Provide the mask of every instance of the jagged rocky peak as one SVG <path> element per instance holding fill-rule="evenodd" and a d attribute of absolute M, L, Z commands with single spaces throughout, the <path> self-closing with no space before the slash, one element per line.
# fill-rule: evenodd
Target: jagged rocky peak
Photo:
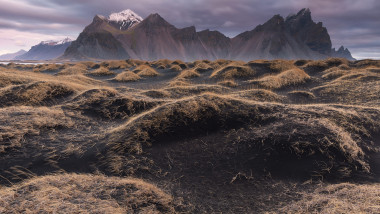
<path fill-rule="evenodd" d="M 278 30 L 278 29 L 283 27 L 284 23 L 284 19 L 281 15 L 277 14 L 278 15 L 275 15 L 265 23 L 261 26 L 264 28 L 269 30 L 273 29 L 271 30 Z"/>
<path fill-rule="evenodd" d="M 151 14 L 140 23 L 138 27 L 141 28 L 143 28 L 148 31 L 156 29 L 166 29 L 164 28 L 177 29 L 158 14 L 156 13 L 153 14 Z"/>
<path fill-rule="evenodd" d="M 125 30 L 134 26 L 139 23 L 143 20 L 142 17 L 141 17 L 131 10 L 129 9 L 116 13 L 113 13 L 109 15 L 108 20 L 111 24 L 116 24 L 119 29 L 121 30 Z"/>
<path fill-rule="evenodd" d="M 337 51 L 334 47 L 332 50 L 332 54 L 331 52 L 332 57 L 347 58 L 345 59 L 354 60 L 356 59 L 352 57 L 351 53 L 348 49 L 343 46 L 341 46 Z"/>

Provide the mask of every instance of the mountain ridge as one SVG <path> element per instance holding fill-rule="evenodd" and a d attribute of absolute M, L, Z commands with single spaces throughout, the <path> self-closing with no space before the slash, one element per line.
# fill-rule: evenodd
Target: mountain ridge
<path fill-rule="evenodd" d="M 71 39 L 67 38 L 65 38 L 65 39 L 57 41 L 52 40 L 44 41 L 43 41 L 36 45 L 31 47 L 31 49 L 27 52 L 14 58 L 16 60 L 49 60 L 54 59 L 63 55 L 67 48 L 71 45 L 72 41 Z"/>
<path fill-rule="evenodd" d="M 321 22 L 316 23 L 312 19 L 310 10 L 306 8 L 285 18 L 277 14 L 263 24 L 256 26 L 253 30 L 244 32 L 232 38 L 226 37 L 222 32 L 206 30 L 197 32 L 194 26 L 178 29 L 155 12 L 139 22 L 122 29 L 109 22 L 109 18 L 102 16 L 95 16 L 92 23 L 85 28 L 78 38 L 65 52 L 62 59 L 86 59 L 90 58 L 103 59 L 123 59 L 132 58 L 144 60 L 155 60 L 164 58 L 191 61 L 201 59 L 206 59 L 210 60 L 219 59 L 245 60 L 264 59 L 322 59 L 330 57 L 342 57 L 354 61 L 348 49 L 333 50 L 330 37 L 327 30 Z M 124 10 L 136 17 L 140 17 L 131 10 Z"/>

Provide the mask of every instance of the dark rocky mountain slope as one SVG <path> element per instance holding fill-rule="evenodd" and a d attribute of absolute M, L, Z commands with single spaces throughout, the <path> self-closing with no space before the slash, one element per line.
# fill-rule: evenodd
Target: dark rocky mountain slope
<path fill-rule="evenodd" d="M 280 15 L 276 15 L 262 25 L 258 26 L 252 30 L 240 34 L 233 38 L 229 38 L 217 31 L 206 30 L 197 32 L 194 26 L 179 29 L 169 23 L 158 14 L 152 14 L 143 20 L 139 19 L 137 14 L 129 10 L 118 13 L 112 14 L 108 18 L 97 15 L 91 24 L 85 28 L 78 38 L 66 51 L 63 58 L 78 60 L 93 58 L 100 59 L 126 59 L 130 58 L 146 60 L 169 59 L 180 59 L 186 61 L 191 61 L 201 59 L 207 59 L 211 60 L 218 59 L 248 60 L 261 59 L 322 59 L 330 57 L 341 57 L 353 60 L 351 54 L 347 49 L 341 48 L 337 51 L 332 48 L 331 40 L 327 30 L 321 22 L 315 23 L 312 19 L 310 9 L 303 9 L 296 14 L 284 18 Z"/>

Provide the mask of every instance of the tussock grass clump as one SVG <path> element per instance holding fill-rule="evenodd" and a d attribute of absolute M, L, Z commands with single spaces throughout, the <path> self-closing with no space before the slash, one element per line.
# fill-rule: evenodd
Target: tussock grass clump
<path fill-rule="evenodd" d="M 233 88 L 237 87 L 239 85 L 233 80 L 228 80 L 228 79 L 217 83 L 220 85 Z"/>
<path fill-rule="evenodd" d="M 306 71 L 311 72 L 320 72 L 325 70 L 329 68 L 329 66 L 325 61 L 319 60 L 321 61 L 311 61 L 307 63 L 307 64 L 303 66 Z"/>
<path fill-rule="evenodd" d="M 25 136 L 33 136 L 40 135 L 43 131 L 58 129 L 65 127 L 70 127 L 74 126 L 74 122 L 64 114 L 63 110 L 58 108 L 37 107 L 23 106 L 11 106 L 13 107 L 1 108 L 0 111 L 1 121 L 8 121 L 0 124 L 0 154 L 2 157 L 2 167 L 5 167 L 9 162 L 13 165 L 16 158 L 12 155 L 11 151 L 16 151 L 22 149 L 28 148 L 30 142 L 25 141 Z M 0 169 L 0 175 L 4 175 L 2 170 L 5 168 Z M 34 153 L 37 151 L 30 151 L 27 153 Z M 6 159 L 7 155 L 11 156 Z M 22 158 L 25 159 L 24 155 Z"/>
<path fill-rule="evenodd" d="M 131 65 L 125 61 L 123 60 L 114 60 L 110 61 L 106 61 L 101 63 L 100 66 L 107 68 L 110 70 L 123 69 L 127 69 L 132 66 Z"/>
<path fill-rule="evenodd" d="M 135 59 L 129 59 L 127 60 L 126 61 L 126 62 L 128 65 L 136 67 L 140 65 L 148 65 L 149 63 L 149 62 L 141 60 Z"/>
<path fill-rule="evenodd" d="M 24 105 L 29 106 L 52 105 L 57 104 L 61 99 L 69 96 L 73 94 L 76 90 L 66 85 L 54 82 L 45 82 L 41 81 L 39 82 L 35 82 L 28 84 L 19 85 L 13 86 L 9 86 L 0 90 L 0 101 L 1 99 L 0 107 L 9 106 L 15 106 Z"/>
<path fill-rule="evenodd" d="M 157 102 L 149 102 L 142 100 L 137 100 L 120 94 L 113 90 L 107 89 L 93 89 L 86 91 L 74 98 L 71 103 L 67 104 L 66 107 L 76 111 L 81 111 L 85 114 L 95 117 L 99 117 L 107 119 L 125 119 L 149 109 L 157 105 Z"/>
<path fill-rule="evenodd" d="M 184 70 L 178 65 L 172 65 L 169 69 L 172 71 L 177 72 Z"/>
<path fill-rule="evenodd" d="M 0 70 L 0 87 L 4 87 L 10 85 L 15 85 L 27 83 L 33 81 L 32 79 L 25 76 L 20 75 L 20 71 L 8 70 Z"/>
<path fill-rule="evenodd" d="M 214 71 L 210 76 L 210 78 L 221 78 L 225 79 L 238 78 L 244 78 L 253 77 L 256 73 L 253 69 L 248 66 L 245 66 L 238 62 L 233 62 L 224 67 L 222 67 Z"/>
<path fill-rule="evenodd" d="M 202 62 L 198 64 L 194 67 L 194 70 L 200 73 L 201 73 L 213 70 L 213 67 L 210 65 Z"/>
<path fill-rule="evenodd" d="M 133 72 L 137 73 L 140 77 L 154 77 L 159 75 L 159 73 L 153 68 L 147 65 L 140 65 L 134 69 Z"/>
<path fill-rule="evenodd" d="M 228 93 L 231 89 L 227 87 L 216 85 L 188 85 L 184 86 L 175 86 L 162 89 L 169 92 L 171 96 L 171 98 L 180 98 L 192 96 L 201 94 L 206 93 L 218 93 L 216 94 Z"/>
<path fill-rule="evenodd" d="M 380 88 L 379 84 L 380 78 L 380 74 L 371 72 L 366 69 L 361 69 L 359 70 L 341 71 L 335 75 L 340 76 L 330 81 L 311 89 L 317 97 L 321 98 L 323 102 L 335 102 L 348 104 L 371 105 L 380 105 Z M 328 73 L 325 77 L 330 77 L 328 76 L 336 73 Z"/>
<path fill-rule="evenodd" d="M 349 71 L 341 69 L 342 68 L 337 67 L 333 67 L 333 68 L 328 69 L 324 71 L 323 72 L 322 78 L 328 80 L 330 80 L 338 78 L 345 75 L 349 73 Z"/>
<path fill-rule="evenodd" d="M 198 72 L 193 69 L 186 69 L 188 70 L 184 70 L 176 77 L 179 79 L 189 79 L 198 77 L 201 75 Z"/>
<path fill-rule="evenodd" d="M 269 69 L 273 72 L 282 72 L 287 70 L 294 69 L 295 67 L 293 62 L 292 61 L 280 60 L 274 60 L 270 62 L 270 64 Z"/>
<path fill-rule="evenodd" d="M 190 83 L 185 79 L 175 79 L 171 81 L 170 81 L 168 85 L 169 87 L 184 86 L 189 86 L 192 84 Z"/>
<path fill-rule="evenodd" d="M 353 66 L 359 68 L 373 67 L 377 67 L 380 68 L 380 60 L 376 60 L 367 59 L 363 60 L 360 60 L 353 62 Z"/>
<path fill-rule="evenodd" d="M 177 65 L 181 67 L 182 69 L 186 69 L 188 67 L 186 63 L 181 60 L 176 60 L 171 63 L 173 65 Z"/>
<path fill-rule="evenodd" d="M 299 59 L 301 60 L 296 60 L 294 63 L 294 65 L 299 66 L 303 66 L 307 64 L 307 63 L 311 61 L 312 60 Z"/>
<path fill-rule="evenodd" d="M 20 184 L 7 188 L 0 189 L 1 200 L 0 201 L 0 212 L 9 213 L 21 213 L 25 212 L 42 213 L 175 213 L 174 199 L 154 185 L 150 184 L 138 179 L 127 178 L 109 177 L 99 175 L 71 174 L 58 174 L 39 177 L 28 180 Z"/>
<path fill-rule="evenodd" d="M 371 147 L 370 143 L 354 136 L 361 132 L 366 132 L 376 126 L 378 122 L 374 120 L 380 112 L 372 109 L 366 109 L 354 108 L 348 109 L 326 106 L 296 106 L 292 107 L 279 104 L 250 102 L 226 96 L 211 94 L 207 93 L 163 104 L 109 132 L 109 138 L 112 142 L 110 150 L 113 159 L 115 154 L 125 155 L 125 152 L 142 154 L 144 147 L 163 142 L 172 141 L 180 136 L 179 141 L 206 133 L 224 132 L 224 130 L 231 130 L 228 136 L 226 144 L 245 145 L 244 154 L 238 154 L 249 159 L 256 166 L 274 170 L 273 173 L 281 174 L 277 167 L 287 170 L 287 174 L 295 174 L 299 176 L 325 176 L 342 177 L 349 176 L 357 172 L 369 173 L 369 167 L 365 160 L 363 148 Z M 116 166 L 111 164 L 115 172 L 123 171 L 123 165 Z M 300 160 L 304 165 L 298 166 Z M 257 165 L 257 160 L 262 163 Z"/>
<path fill-rule="evenodd" d="M 38 65 L 33 68 L 33 72 L 54 72 L 58 71 L 62 69 L 64 69 L 65 65 L 61 64 L 55 64 L 51 63 L 53 64 L 48 64 Z"/>
<path fill-rule="evenodd" d="M 249 82 L 253 83 L 257 83 L 261 86 L 270 89 L 278 89 L 291 86 L 299 85 L 304 83 L 310 80 L 310 76 L 303 71 L 303 70 L 296 68 L 297 69 L 293 69 L 282 72 L 279 74 L 275 75 L 271 75 L 264 77 L 261 78 L 257 80 L 252 80 Z"/>
<path fill-rule="evenodd" d="M 151 63 L 151 65 L 157 68 L 158 69 L 164 69 L 168 67 L 172 64 L 172 61 L 167 59 L 160 59 L 162 60 L 158 60 Z"/>
<path fill-rule="evenodd" d="M 342 65 L 348 65 L 349 63 L 349 61 L 347 59 L 343 58 L 329 58 L 325 60 L 325 63 L 330 67 L 334 67 Z"/>
<path fill-rule="evenodd" d="M 129 71 L 125 71 L 117 75 L 114 79 L 115 80 L 121 82 L 132 82 L 140 80 L 142 78 L 139 75 L 134 73 L 135 72 Z"/>
<path fill-rule="evenodd" d="M 101 67 L 95 70 L 90 72 L 91 75 L 98 76 L 106 76 L 115 75 L 116 73 L 112 71 L 110 71 L 110 69 L 103 67 Z"/>
<path fill-rule="evenodd" d="M 342 183 L 340 184 L 333 184 L 318 188 L 314 192 L 305 194 L 301 200 L 290 204 L 277 211 L 283 213 L 379 213 L 380 209 L 380 184 L 358 184 Z"/>
<path fill-rule="evenodd" d="M 88 73 L 87 66 L 79 63 L 72 66 L 66 66 L 66 68 L 58 72 L 58 75 L 75 75 L 86 74 Z"/>
<path fill-rule="evenodd" d="M 89 69 L 97 69 L 101 67 L 102 66 L 98 63 L 97 63 L 90 61 L 81 61 L 83 62 L 79 62 L 79 64 L 83 64 L 84 65 Z"/>
<path fill-rule="evenodd" d="M 263 89 L 253 89 L 249 90 L 246 90 L 233 93 L 232 95 L 240 97 L 245 99 L 258 101 L 267 102 L 280 102 L 284 100 L 284 97 L 277 94 L 269 90 Z"/>

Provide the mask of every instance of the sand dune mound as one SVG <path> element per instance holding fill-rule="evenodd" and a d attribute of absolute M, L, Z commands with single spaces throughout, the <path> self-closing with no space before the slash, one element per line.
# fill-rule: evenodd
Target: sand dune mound
<path fill-rule="evenodd" d="M 287 70 L 280 73 L 276 75 L 271 75 L 263 77 L 257 80 L 252 80 L 249 82 L 257 84 L 262 87 L 270 89 L 279 89 L 291 86 L 295 86 L 303 84 L 310 80 L 310 76 L 302 70 L 297 68 L 295 69 Z"/>
<path fill-rule="evenodd" d="M 41 81 L 28 84 L 19 85 L 13 86 L 9 86 L 0 90 L 0 98 L 1 100 L 0 107 L 25 105 L 32 106 L 39 106 L 43 105 L 47 106 L 52 105 L 59 103 L 62 99 L 74 94 L 75 90 L 67 85 L 51 82 L 45 82 Z"/>
<path fill-rule="evenodd" d="M 114 79 L 115 81 L 122 82 L 134 82 L 139 80 L 142 78 L 139 75 L 134 73 L 135 72 L 129 71 L 125 71 L 117 75 Z"/>
<path fill-rule="evenodd" d="M 61 70 L 65 68 L 65 65 L 63 64 L 40 64 L 42 65 L 37 65 L 33 67 L 33 72 L 59 72 L 57 71 Z"/>
<path fill-rule="evenodd" d="M 365 184 L 361 185 L 346 183 L 329 185 L 316 189 L 314 192 L 304 195 L 300 201 L 290 204 L 279 210 L 282 213 L 378 213 L 380 210 L 380 184 Z"/>
<path fill-rule="evenodd" d="M 190 79 L 200 77 L 200 74 L 194 69 L 185 69 L 187 70 L 183 70 L 177 77 L 179 79 Z"/>
<path fill-rule="evenodd" d="M 78 75 L 85 74 L 89 73 L 87 66 L 83 64 L 77 63 L 79 64 L 75 64 L 72 66 L 66 66 L 66 68 L 58 72 L 58 75 Z"/>
<path fill-rule="evenodd" d="M 330 82 L 326 82 L 319 86 L 312 88 L 311 91 L 323 102 L 335 102 L 347 104 L 355 104 L 377 106 L 379 105 L 380 93 L 380 86 L 379 82 L 380 78 L 380 74 L 376 73 L 363 69 L 358 70 L 344 71 L 339 71 L 341 70 L 331 72 L 324 75 L 325 78 L 334 78 Z"/>
<path fill-rule="evenodd" d="M 233 62 L 224 67 L 218 69 L 213 72 L 210 76 L 210 78 L 222 78 L 226 79 L 237 78 L 246 78 L 253 77 L 257 74 L 256 73 L 253 69 L 248 66 L 242 65 L 242 63 L 234 62 Z"/>
<path fill-rule="evenodd" d="M 98 76 L 106 76 L 115 75 L 116 73 L 107 68 L 103 67 L 101 67 L 97 69 L 90 72 L 91 75 Z"/>
<path fill-rule="evenodd" d="M 222 133 L 228 130 L 236 130 L 229 134 L 230 139 L 224 138 L 219 139 L 227 145 L 232 143 L 246 148 L 239 156 L 252 160 L 251 167 L 257 167 L 256 161 L 278 173 L 282 167 L 286 168 L 289 174 L 312 176 L 320 175 L 335 176 L 350 176 L 356 172 L 368 173 L 370 169 L 368 163 L 365 162 L 365 153 L 360 146 L 367 148 L 371 144 L 355 137 L 354 128 L 358 132 L 370 132 L 366 130 L 379 124 L 372 118 L 379 116 L 379 111 L 368 113 L 364 110 L 358 109 L 347 110 L 325 106 L 317 107 L 296 107 L 292 108 L 282 105 L 253 103 L 212 94 L 206 94 L 164 104 L 147 113 L 134 118 L 133 123 L 129 121 L 109 133 L 110 140 L 117 153 L 132 152 L 142 153 L 145 147 L 160 143 L 174 141 L 178 144 L 183 139 L 202 136 L 206 133 Z M 325 108 L 329 108 L 329 113 L 324 113 Z M 359 111 L 354 114 L 349 111 Z M 368 123 L 363 127 L 363 122 Z M 298 164 L 301 159 L 303 164 Z"/>
<path fill-rule="evenodd" d="M 149 102 L 141 100 L 136 100 L 122 95 L 112 90 L 104 89 L 93 89 L 84 92 L 76 97 L 68 104 L 66 106 L 70 108 L 70 109 L 82 111 L 85 114 L 90 115 L 94 117 L 99 117 L 107 119 L 125 119 L 131 116 L 142 112 L 148 110 L 158 104 L 154 102 Z"/>
<path fill-rule="evenodd" d="M 225 93 L 223 92 L 228 92 L 231 90 L 228 88 L 223 86 L 213 85 L 189 85 L 191 86 L 183 85 L 179 86 L 175 86 L 162 89 L 170 93 L 171 98 L 179 98 L 197 95 L 204 93 L 209 92 L 220 94 Z"/>
<path fill-rule="evenodd" d="M 154 77 L 159 75 L 159 73 L 153 68 L 147 65 L 140 65 L 134 69 L 133 72 L 138 73 L 136 74 L 140 76 L 141 77 Z"/>
<path fill-rule="evenodd" d="M 175 213 L 174 199 L 172 197 L 153 185 L 138 179 L 99 176 L 101 175 L 59 174 L 34 178 L 17 185 L 7 188 L 0 189 L 1 200 L 0 201 L 0 213 L 21 213 L 25 212 L 40 213 Z"/>
<path fill-rule="evenodd" d="M 269 90 L 261 89 L 251 89 L 253 90 L 249 90 L 241 91 L 233 93 L 233 95 L 251 100 L 266 102 L 280 102 L 284 100 L 284 97 L 277 94 Z"/>

